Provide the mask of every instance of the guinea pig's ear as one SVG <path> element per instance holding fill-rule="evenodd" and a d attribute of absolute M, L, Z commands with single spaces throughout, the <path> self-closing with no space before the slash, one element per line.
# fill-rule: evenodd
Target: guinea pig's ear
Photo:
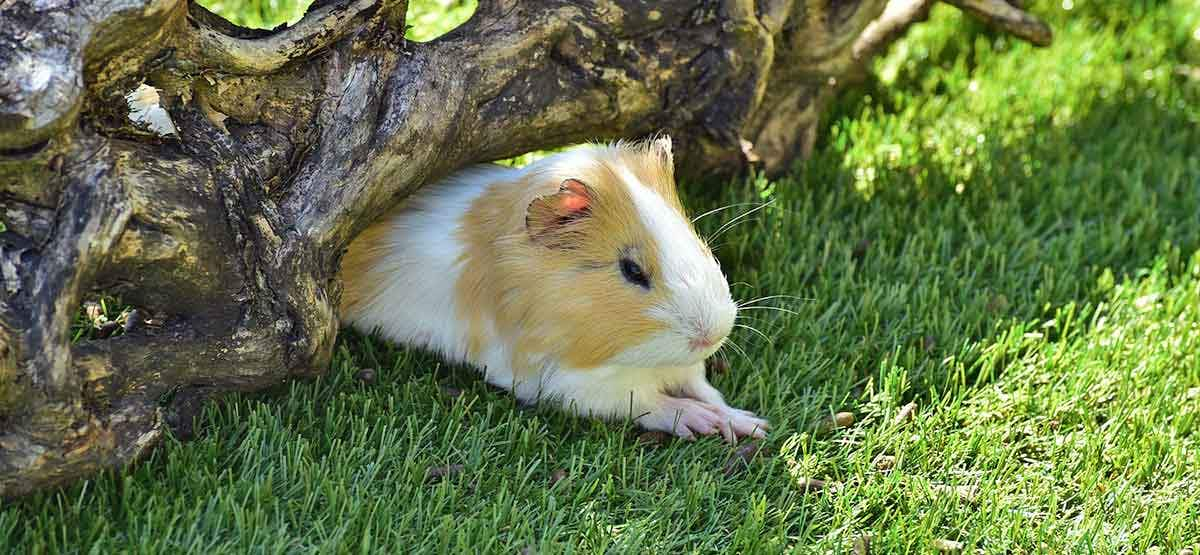
<path fill-rule="evenodd" d="M 672 141 L 669 135 L 662 135 L 654 139 L 651 145 L 651 149 L 654 154 L 669 164 L 673 164 Z"/>
<path fill-rule="evenodd" d="M 673 177 L 674 166 L 673 161 L 672 141 L 669 135 L 661 135 L 650 143 L 649 151 L 658 163 L 667 177 Z"/>
<path fill-rule="evenodd" d="M 575 224 L 590 218 L 594 194 L 590 187 L 577 179 L 566 179 L 560 186 L 558 192 L 534 199 L 528 207 L 526 217 L 526 227 L 530 237 L 534 242 L 555 248 L 565 248 L 570 245 L 563 232 L 567 231 Z"/>

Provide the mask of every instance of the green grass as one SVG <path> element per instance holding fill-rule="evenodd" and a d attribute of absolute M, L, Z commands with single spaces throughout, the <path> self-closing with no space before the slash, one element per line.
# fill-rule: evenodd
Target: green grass
<path fill-rule="evenodd" d="M 876 65 L 875 80 L 839 102 L 812 160 L 797 165 L 787 179 L 741 179 L 714 193 L 688 188 L 694 212 L 730 203 L 775 200 L 771 207 L 715 241 L 738 297 L 790 294 L 806 299 L 778 304 L 796 314 L 757 310 L 746 315 L 772 342 L 745 333 L 734 337 L 749 357 L 731 355 L 732 370 L 714 378 L 735 404 L 766 414 L 775 424 L 764 455 L 730 476 L 722 470 L 732 449 L 715 440 L 640 446 L 631 428 L 519 408 L 508 394 L 483 386 L 472 370 L 347 333 L 326 377 L 207 408 L 196 441 L 168 444 L 134 468 L 0 509 L 0 551 L 152 552 L 437 551 L 713 552 L 844 551 L 868 533 L 873 553 L 928 552 L 935 539 L 952 539 L 988 553 L 1172 553 L 1200 544 L 1200 145 L 1200 83 L 1190 72 L 1200 65 L 1200 8 L 1193 2 L 1079 3 L 1069 13 L 1057 2 L 1034 7 L 1056 27 L 1056 45 L 1041 51 L 986 30 L 943 7 Z M 820 421 L 835 411 L 851 411 L 857 420 L 848 428 L 821 432 Z M 430 467 L 463 464 L 463 472 L 433 485 L 425 478 Z M 707 233 L 736 216 L 732 210 L 700 220 Z M 353 375 L 365 367 L 379 371 L 375 385 L 360 384 Z M 805 493 L 805 478 L 819 478 L 839 485 Z M 896 422 L 897 411 L 911 401 L 919 407 L 911 421 Z M 882 456 L 896 457 L 890 471 L 878 468 Z M 569 478 L 549 485 L 558 468 Z"/>

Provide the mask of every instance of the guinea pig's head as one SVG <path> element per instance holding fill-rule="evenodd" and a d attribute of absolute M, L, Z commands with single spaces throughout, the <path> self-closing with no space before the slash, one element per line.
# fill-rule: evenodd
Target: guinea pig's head
<path fill-rule="evenodd" d="M 563 345 L 559 354 L 569 364 L 583 368 L 605 365 L 648 368 L 693 365 L 716 353 L 733 329 L 737 311 L 726 280 L 711 250 L 697 235 L 678 198 L 675 187 L 670 138 L 661 138 L 645 143 L 587 147 L 557 156 L 531 172 L 547 189 L 528 204 L 525 221 L 526 238 L 542 275 L 536 278 L 544 287 L 543 310 L 554 310 L 554 330 L 533 331 Z"/>

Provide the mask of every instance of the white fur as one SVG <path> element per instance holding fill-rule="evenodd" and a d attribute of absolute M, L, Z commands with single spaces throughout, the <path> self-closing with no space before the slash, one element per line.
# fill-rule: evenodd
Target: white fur
<path fill-rule="evenodd" d="M 433 350 L 455 361 L 467 361 L 468 323 L 458 318 L 454 298 L 455 285 L 461 274 L 460 258 L 465 248 L 455 235 L 461 220 L 473 201 L 493 182 L 514 176 L 516 169 L 486 165 L 469 168 L 423 190 L 404 208 L 401 216 L 391 219 L 385 253 L 373 270 L 385 283 L 378 291 L 378 297 L 363 304 L 364 308 L 356 313 L 343 315 L 343 319 L 358 329 L 368 332 L 378 330 L 380 334 L 394 341 Z"/>
<path fill-rule="evenodd" d="M 617 169 L 630 189 L 642 219 L 660 248 L 662 273 L 654 285 L 670 288 L 669 304 L 652 308 L 651 315 L 664 321 L 669 328 L 643 344 L 620 353 L 603 368 L 572 369 L 546 355 L 537 363 L 541 368 L 537 378 L 522 382 L 515 381 L 511 346 L 493 330 L 485 330 L 485 348 L 477 360 L 467 360 L 468 322 L 460 320 L 455 306 L 455 285 L 461 274 L 460 258 L 465 250 L 455 235 L 471 203 L 493 183 L 515 179 L 525 170 L 570 175 L 570 169 L 596 163 L 596 146 L 554 155 L 522 170 L 482 165 L 461 172 L 418 193 L 398 217 L 392 219 L 385 253 L 374 270 L 386 283 L 359 313 L 343 315 L 345 320 L 363 331 L 376 330 L 391 340 L 440 352 L 452 360 L 469 362 L 483 370 L 487 382 L 513 391 L 524 402 L 551 401 L 579 415 L 636 419 L 643 427 L 672 432 L 683 437 L 719 432 L 730 440 L 742 435 L 763 435 L 767 422 L 726 405 L 719 392 L 706 381 L 702 361 L 720 346 L 697 352 L 688 345 L 700 327 L 722 341 L 732 327 L 736 312 L 723 274 L 678 213 L 624 168 Z"/>

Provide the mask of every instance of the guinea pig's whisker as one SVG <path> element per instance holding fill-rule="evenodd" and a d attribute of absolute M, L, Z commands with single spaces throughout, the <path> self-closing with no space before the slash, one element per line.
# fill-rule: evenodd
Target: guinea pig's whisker
<path fill-rule="evenodd" d="M 712 209 L 695 217 L 690 220 L 694 223 L 707 216 L 733 208 L 744 206 L 752 206 L 760 203 L 735 203 Z"/>
<path fill-rule="evenodd" d="M 734 327 L 745 329 L 754 333 L 761 337 L 768 342 L 768 344 L 774 345 L 773 339 L 762 332 L 756 328 L 747 324 L 737 323 Z"/>
<path fill-rule="evenodd" d="M 720 225 L 717 230 L 703 239 L 706 244 L 711 244 L 723 233 L 729 229 L 733 225 L 735 225 L 756 211 L 762 208 L 761 204 L 738 215 L 726 222 Z"/>
<path fill-rule="evenodd" d="M 725 344 L 732 348 L 744 358 L 748 361 L 751 360 L 747 353 L 731 338 L 727 338 Z"/>
<path fill-rule="evenodd" d="M 790 315 L 798 316 L 800 314 L 798 312 L 780 307 L 764 305 L 757 306 L 739 307 L 738 311 L 761 310 L 772 310 L 789 314 Z"/>
<path fill-rule="evenodd" d="M 716 252 L 721 248 L 729 244 L 728 242 L 723 242 L 716 245 L 710 245 L 709 247 L 710 251 L 715 252 Z"/>
<path fill-rule="evenodd" d="M 769 296 L 760 297 L 738 303 L 738 308 L 753 306 L 764 301 L 776 299 L 786 299 L 802 301 L 812 301 L 816 299 L 789 295 L 773 295 Z"/>
<path fill-rule="evenodd" d="M 723 234 L 731 229 L 735 226 L 747 220 L 753 211 L 751 211 L 727 222 L 711 235 L 704 238 L 704 242 L 710 244 L 717 239 Z M 720 244 L 724 245 L 725 243 Z"/>
<path fill-rule="evenodd" d="M 750 216 L 771 205 L 776 201 L 772 200 L 761 204 L 737 216 L 719 227 L 717 231 L 707 238 L 705 242 L 711 242 L 736 225 L 745 221 Z"/>

